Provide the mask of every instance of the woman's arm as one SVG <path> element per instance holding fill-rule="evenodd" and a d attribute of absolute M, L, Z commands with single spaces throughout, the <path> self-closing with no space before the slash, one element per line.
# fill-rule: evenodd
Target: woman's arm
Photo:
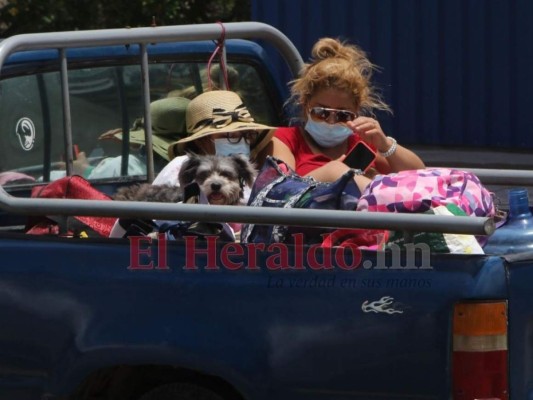
<path fill-rule="evenodd" d="M 337 160 L 333 160 L 326 164 L 312 171 L 305 176 L 310 176 L 318 181 L 325 182 L 332 182 L 336 180 L 351 168 L 341 162 L 344 157 L 344 155 Z M 288 146 L 283 143 L 277 138 L 273 138 L 273 156 L 284 161 L 288 166 L 295 170 L 296 166 L 295 158 Z M 362 175 L 358 175 L 353 178 L 362 192 L 370 182 L 370 179 Z"/>
<path fill-rule="evenodd" d="M 397 145 L 397 149 L 393 154 L 386 158 L 377 153 L 376 165 L 378 170 L 382 173 L 396 172 L 404 170 L 421 169 L 425 168 L 425 165 L 421 159 L 412 151 L 400 145 Z"/>
<path fill-rule="evenodd" d="M 288 166 L 294 170 L 296 170 L 296 161 L 294 156 L 289 147 L 279 139 L 273 136 L 272 141 L 272 156 L 281 160 L 285 162 Z"/>

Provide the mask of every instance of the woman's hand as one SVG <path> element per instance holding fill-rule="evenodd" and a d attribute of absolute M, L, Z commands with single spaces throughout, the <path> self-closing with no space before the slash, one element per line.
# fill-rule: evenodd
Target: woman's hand
<path fill-rule="evenodd" d="M 376 167 L 380 173 L 384 173 L 397 172 L 402 170 L 415 169 L 420 169 L 425 168 L 423 161 L 413 152 L 398 144 L 395 151 L 385 159 L 380 153 L 385 153 L 393 146 L 393 141 L 385 135 L 378 121 L 369 117 L 359 117 L 351 121 L 346 124 L 357 133 L 363 141 L 374 146 L 379 152 L 376 162 Z"/>
<path fill-rule="evenodd" d="M 90 165 L 89 161 L 86 156 L 85 152 L 81 151 L 83 152 L 79 152 L 76 158 L 73 162 L 73 172 L 76 174 L 83 176 L 85 175 L 88 168 L 90 168 Z"/>
<path fill-rule="evenodd" d="M 383 131 L 379 123 L 376 119 L 368 117 L 359 117 L 352 121 L 347 122 L 347 126 L 351 128 L 354 132 L 358 134 L 363 141 L 374 146 L 379 152 L 386 152 L 392 144 Z"/>
<path fill-rule="evenodd" d="M 73 160 L 73 173 L 79 175 L 84 176 L 90 166 L 89 160 L 87 158 L 85 152 L 81 151 L 77 155 L 75 160 Z M 64 162 L 60 162 L 58 166 L 59 171 L 60 170 L 65 170 L 66 168 L 66 163 Z"/>

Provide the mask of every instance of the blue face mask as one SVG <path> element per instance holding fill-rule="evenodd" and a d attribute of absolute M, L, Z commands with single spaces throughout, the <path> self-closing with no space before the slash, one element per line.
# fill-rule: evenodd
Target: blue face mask
<path fill-rule="evenodd" d="M 309 116 L 305 126 L 305 129 L 319 146 L 326 148 L 334 147 L 342 143 L 353 134 L 352 130 L 346 126 L 338 124 L 329 124 L 325 122 L 315 122 Z"/>
<path fill-rule="evenodd" d="M 230 143 L 225 137 L 220 139 L 214 139 L 214 142 L 216 155 L 228 156 L 234 154 L 244 154 L 249 157 L 250 153 L 250 146 L 244 141 L 246 140 L 241 140 L 237 143 Z"/>

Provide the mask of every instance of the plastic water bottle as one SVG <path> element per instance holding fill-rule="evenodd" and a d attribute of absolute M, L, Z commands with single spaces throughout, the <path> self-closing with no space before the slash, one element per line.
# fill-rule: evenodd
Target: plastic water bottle
<path fill-rule="evenodd" d="M 519 188 L 509 190 L 509 212 L 507 220 L 505 224 L 496 229 L 495 233 L 489 237 L 487 244 L 483 247 L 485 254 L 498 254 L 515 253 L 533 251 L 533 215 L 529 207 L 528 194 L 527 189 Z"/>

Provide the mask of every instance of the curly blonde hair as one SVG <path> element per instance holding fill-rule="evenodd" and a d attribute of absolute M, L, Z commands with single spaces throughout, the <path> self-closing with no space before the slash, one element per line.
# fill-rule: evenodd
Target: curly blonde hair
<path fill-rule="evenodd" d="M 369 61 L 364 51 L 355 45 L 346 43 L 334 38 L 322 38 L 313 46 L 311 62 L 304 65 L 297 79 L 290 82 L 292 99 L 301 105 L 306 105 L 311 97 L 319 90 L 327 88 L 333 88 L 350 92 L 353 96 L 356 108 L 362 112 L 372 115 L 374 110 L 381 110 L 391 112 L 390 108 L 381 98 L 371 84 L 370 78 L 377 67 Z"/>

